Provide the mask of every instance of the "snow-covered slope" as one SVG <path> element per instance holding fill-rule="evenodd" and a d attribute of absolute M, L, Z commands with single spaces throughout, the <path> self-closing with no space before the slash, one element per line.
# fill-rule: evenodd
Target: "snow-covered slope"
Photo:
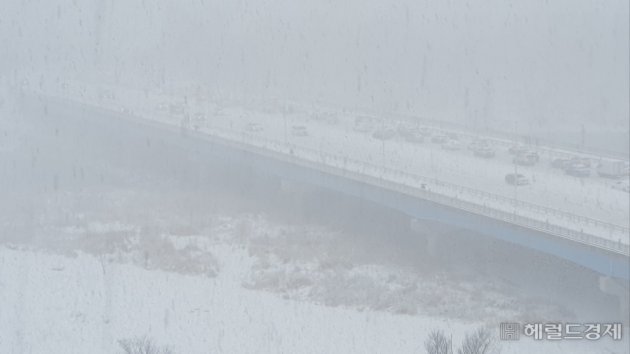
<path fill-rule="evenodd" d="M 421 353 L 426 335 L 436 327 L 452 333 L 456 346 L 465 334 L 483 323 L 434 317 L 393 314 L 387 311 L 361 310 L 349 307 L 334 307 L 283 298 L 274 293 L 245 289 L 241 282 L 253 260 L 243 249 L 221 246 L 212 247 L 212 251 L 219 261 L 221 270 L 216 277 L 200 275 L 195 276 L 158 270 L 148 270 L 129 264 L 120 264 L 82 253 L 73 257 L 32 250 L 10 249 L 3 246 L 0 250 L 0 341 L 0 353 L 114 353 L 120 350 L 118 340 L 147 336 L 160 345 L 166 345 L 177 353 Z M 623 353 L 624 342 L 539 342 L 523 339 L 517 342 L 500 342 L 502 353 Z"/>

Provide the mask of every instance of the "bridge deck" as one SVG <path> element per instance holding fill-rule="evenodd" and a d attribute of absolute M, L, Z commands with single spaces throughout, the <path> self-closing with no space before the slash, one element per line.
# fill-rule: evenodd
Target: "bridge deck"
<path fill-rule="evenodd" d="M 138 132 L 145 132 L 150 137 L 168 140 L 177 145 L 187 146 L 195 151 L 205 151 L 204 156 L 242 164 L 256 170 L 274 174 L 279 177 L 309 183 L 369 200 L 405 213 L 413 218 L 433 220 L 476 231 L 567 259 L 603 274 L 625 279 L 629 278 L 628 259 L 630 252 L 628 245 L 581 230 L 576 230 L 547 221 L 502 208 L 482 201 L 487 195 L 482 192 L 405 172 L 391 169 L 342 156 L 280 143 L 257 136 L 247 136 L 229 129 L 214 129 L 212 133 L 183 129 L 173 124 L 165 124 L 157 120 L 74 101 L 45 98 L 45 107 L 53 106 L 58 116 L 75 116 L 74 120 L 91 120 L 101 122 L 94 126 L 111 130 L 110 126 L 119 126 L 124 129 L 136 127 Z M 608 229 L 612 225 L 592 223 L 592 230 Z M 557 218 L 567 218 L 569 214 L 558 212 Z"/>
<path fill-rule="evenodd" d="M 386 160 L 375 161 L 374 152 L 386 144 L 342 128 L 319 130 L 315 123 L 308 121 L 309 137 L 295 137 L 286 132 L 282 117 L 265 118 L 262 132 L 249 132 L 242 129 L 249 122 L 261 122 L 261 118 L 253 119 L 248 115 L 252 112 L 233 112 L 222 117 L 206 121 L 194 128 L 188 127 L 190 131 L 220 138 L 235 144 L 241 148 L 324 171 L 356 180 L 366 182 L 417 197 L 536 230 L 567 239 L 626 255 L 630 253 L 629 231 L 627 226 L 601 220 L 590 216 L 596 212 L 579 214 L 531 202 L 527 199 L 545 187 L 517 190 L 523 197 L 515 198 L 499 193 L 489 192 L 450 181 L 462 177 L 440 168 L 450 163 L 433 156 L 428 164 L 438 166 L 424 171 L 434 172 L 428 175 L 417 172 L 423 163 L 414 164 L 403 159 L 410 154 L 382 152 Z M 156 112 L 154 105 L 149 105 L 133 109 L 133 116 L 152 122 L 165 123 L 182 130 L 182 117 Z M 628 199 L 627 194 L 606 188 L 607 195 L 598 194 L 597 198 L 607 197 L 623 211 L 623 201 Z M 390 149 L 412 148 L 414 154 L 416 146 L 400 142 Z M 429 152 L 443 159 L 448 152 L 438 151 Z M 587 204 L 579 205 L 586 210 L 595 210 L 599 207 Z M 341 138 L 329 135 L 335 130 L 345 132 Z M 447 172 L 444 178 L 435 178 L 435 171 Z M 501 192 L 507 188 L 502 180 L 499 185 Z M 89 103 L 111 109 L 112 105 Z M 355 150 L 347 150 L 348 145 L 356 145 Z M 475 164 L 489 161 L 476 159 Z M 513 193 L 513 188 L 507 187 L 508 193 Z M 565 189 L 557 192 L 568 194 Z M 423 159 L 408 159 L 417 162 Z M 126 96 L 130 100 L 139 98 Z M 390 160 L 388 155 L 397 156 Z M 298 123 L 293 119 L 290 125 Z M 477 171 L 479 167 L 469 169 Z"/>

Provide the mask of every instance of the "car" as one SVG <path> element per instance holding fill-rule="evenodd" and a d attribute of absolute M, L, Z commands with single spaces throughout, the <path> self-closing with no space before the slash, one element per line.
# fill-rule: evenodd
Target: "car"
<path fill-rule="evenodd" d="M 609 159 L 601 159 L 597 166 L 597 172 L 599 176 L 607 178 L 618 178 L 624 175 L 627 175 L 627 168 L 624 162 L 619 160 Z"/>
<path fill-rule="evenodd" d="M 571 164 L 580 164 L 590 168 L 591 167 L 592 167 L 591 161 L 589 158 L 581 157 L 574 157 L 570 159 Z"/>
<path fill-rule="evenodd" d="M 184 104 L 182 103 L 174 103 L 169 106 L 169 113 L 173 115 L 184 115 L 185 111 Z"/>
<path fill-rule="evenodd" d="M 205 120 L 206 118 L 204 114 L 202 113 L 198 113 L 194 115 L 192 124 L 194 129 L 197 130 L 204 125 Z"/>
<path fill-rule="evenodd" d="M 260 132 L 264 129 L 263 128 L 260 124 L 251 122 L 247 124 L 244 129 L 245 131 L 253 133 Z"/>
<path fill-rule="evenodd" d="M 528 178 L 521 174 L 515 173 L 510 173 L 505 176 L 505 180 L 507 184 L 518 186 L 526 185 L 530 184 L 530 182 Z"/>
<path fill-rule="evenodd" d="M 630 180 L 620 180 L 616 181 L 610 186 L 614 189 L 622 191 L 628 193 L 630 193 Z"/>
<path fill-rule="evenodd" d="M 292 127 L 292 135 L 300 137 L 304 137 L 309 135 L 307 130 L 306 126 L 300 125 L 295 125 L 293 126 Z"/>
<path fill-rule="evenodd" d="M 374 119 L 370 117 L 364 116 L 358 116 L 355 118 L 353 130 L 357 132 L 366 133 L 371 132 L 373 129 L 374 123 Z"/>
<path fill-rule="evenodd" d="M 571 160 L 566 158 L 557 158 L 553 160 L 552 159 L 551 166 L 554 168 L 558 168 L 564 170 L 570 166 L 571 162 Z"/>
<path fill-rule="evenodd" d="M 397 124 L 396 129 L 397 133 L 403 137 L 408 134 L 415 129 L 414 125 L 408 122 L 401 122 Z"/>
<path fill-rule="evenodd" d="M 395 137 L 397 135 L 396 134 L 395 130 L 388 128 L 382 128 L 377 130 L 372 134 L 373 139 L 374 138 L 380 140 L 389 140 Z"/>
<path fill-rule="evenodd" d="M 444 143 L 440 146 L 444 149 L 447 150 L 459 150 L 462 148 L 462 144 L 457 140 L 453 139 L 449 139 Z"/>
<path fill-rule="evenodd" d="M 446 135 L 440 134 L 436 134 L 431 137 L 431 142 L 438 144 L 443 144 L 447 142 L 448 138 Z"/>
<path fill-rule="evenodd" d="M 414 143 L 423 143 L 424 141 L 424 136 L 421 132 L 417 130 L 413 130 L 404 136 L 404 139 L 409 142 Z"/>
<path fill-rule="evenodd" d="M 429 137 L 430 135 L 430 129 L 427 127 L 420 127 L 418 130 L 422 136 L 423 135 L 425 137 Z"/>
<path fill-rule="evenodd" d="M 513 163 L 520 165 L 527 166 L 531 166 L 535 165 L 538 161 L 539 157 L 537 153 L 533 152 L 525 151 L 527 152 L 520 153 L 516 156 L 513 159 Z"/>
<path fill-rule="evenodd" d="M 115 98 L 115 97 L 114 93 L 108 90 L 104 89 L 100 89 L 98 92 L 98 99 L 101 100 L 114 100 Z"/>
<path fill-rule="evenodd" d="M 528 149 L 526 146 L 522 145 L 512 145 L 508 150 L 509 153 L 515 155 L 523 154 L 524 153 L 528 151 Z"/>
<path fill-rule="evenodd" d="M 474 151 L 485 148 L 489 147 L 489 143 L 487 140 L 481 139 L 476 139 L 474 140 L 468 144 L 467 149 L 474 152 Z"/>
<path fill-rule="evenodd" d="M 530 151 L 526 151 L 525 154 L 529 158 L 535 161 L 536 163 L 539 162 L 540 158 L 539 153 L 535 151 L 529 150 Z"/>
<path fill-rule="evenodd" d="M 426 135 L 422 134 L 419 130 L 417 131 L 412 132 L 412 134 L 405 139 L 409 142 L 418 143 L 423 143 Z"/>
<path fill-rule="evenodd" d="M 398 135 L 405 139 L 406 141 L 414 143 L 420 143 L 424 142 L 424 136 L 419 128 L 414 127 L 411 123 L 399 123 L 396 129 Z"/>
<path fill-rule="evenodd" d="M 490 147 L 486 146 L 484 147 L 479 148 L 475 150 L 474 151 L 474 155 L 480 157 L 487 158 L 491 158 L 495 156 L 495 150 Z"/>
<path fill-rule="evenodd" d="M 569 175 L 576 177 L 586 177 L 590 176 L 591 172 L 589 167 L 583 164 L 579 163 L 572 163 L 565 171 L 566 174 Z"/>
<path fill-rule="evenodd" d="M 315 112 L 311 114 L 310 119 L 312 120 L 321 122 L 333 125 L 336 125 L 338 122 L 338 116 L 333 112 Z"/>
<path fill-rule="evenodd" d="M 402 127 L 399 125 L 397 129 L 398 135 L 405 139 L 407 142 L 416 143 L 423 143 L 424 141 L 424 136 L 419 129 L 411 127 Z"/>
<path fill-rule="evenodd" d="M 169 105 L 165 103 L 160 103 L 156 106 L 156 110 L 162 112 L 168 112 L 169 110 Z"/>

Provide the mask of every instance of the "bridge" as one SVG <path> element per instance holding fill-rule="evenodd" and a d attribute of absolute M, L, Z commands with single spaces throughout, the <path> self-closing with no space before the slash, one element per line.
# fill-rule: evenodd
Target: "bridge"
<path fill-rule="evenodd" d="M 203 150 L 203 157 L 243 166 L 254 173 L 282 181 L 304 183 L 371 202 L 397 211 L 408 216 L 411 227 L 422 221 L 438 222 L 485 235 L 570 261 L 600 274 L 602 290 L 620 297 L 621 303 L 627 303 L 628 293 L 627 285 L 630 278 L 630 247 L 628 239 L 630 233 L 627 227 L 585 216 L 449 182 L 437 178 L 390 167 L 344 154 L 316 149 L 280 139 L 271 139 L 255 133 L 224 126 L 214 126 L 209 129 L 194 129 L 178 120 L 168 120 L 168 113 L 161 116 L 149 112 L 123 110 L 84 99 L 80 100 L 29 93 L 21 96 L 23 106 L 53 115 L 80 116 L 83 122 L 91 122 L 101 129 L 113 129 L 111 135 L 130 125 L 139 126 L 152 136 L 157 136 L 197 151 Z"/>

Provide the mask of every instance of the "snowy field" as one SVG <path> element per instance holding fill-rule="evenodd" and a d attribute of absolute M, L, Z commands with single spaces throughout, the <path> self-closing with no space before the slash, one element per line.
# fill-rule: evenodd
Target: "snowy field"
<path fill-rule="evenodd" d="M 469 281 L 460 282 L 448 274 L 430 276 L 390 265 L 376 264 L 356 264 L 354 260 L 342 260 L 340 255 L 320 255 L 317 251 L 342 253 L 322 235 L 305 236 L 322 230 L 294 229 L 271 224 L 263 218 L 242 216 L 238 218 L 221 217 L 214 220 L 215 227 L 202 234 L 158 235 L 138 235 L 133 226 L 113 222 L 87 223 L 84 228 L 50 230 L 48 236 L 62 239 L 47 247 L 11 243 L 0 246 L 0 301 L 5 305 L 0 312 L 0 352 L 7 353 L 113 353 L 120 351 L 118 340 L 145 336 L 180 353 L 421 353 L 426 335 L 433 329 L 439 328 L 451 333 L 456 346 L 466 333 L 479 326 L 488 326 L 495 334 L 500 318 L 524 320 L 538 311 L 550 314 L 558 308 L 539 303 L 518 307 L 520 299 L 504 293 L 505 289 L 487 289 L 486 284 Z M 523 339 L 518 342 L 499 342 L 501 353 L 623 353 L 627 341 L 570 342 L 552 343 Z M 290 241 L 286 239 L 289 232 L 295 233 Z"/>

